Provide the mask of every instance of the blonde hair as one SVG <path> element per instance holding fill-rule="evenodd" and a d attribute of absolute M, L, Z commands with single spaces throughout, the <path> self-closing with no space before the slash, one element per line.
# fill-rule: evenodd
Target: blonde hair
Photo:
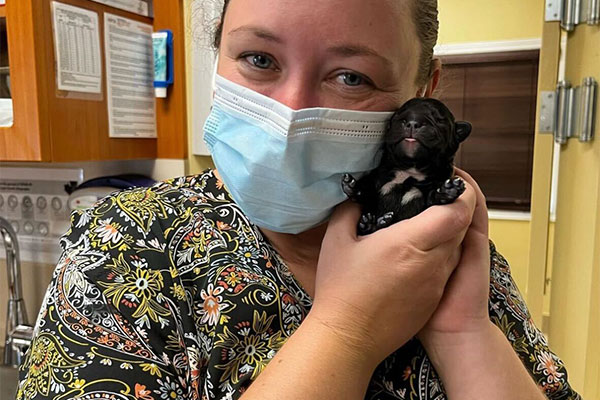
<path fill-rule="evenodd" d="M 438 4 L 437 0 L 413 0 L 413 15 L 415 23 L 417 35 L 421 43 L 421 52 L 419 62 L 419 66 L 416 83 L 420 86 L 427 84 L 431 77 L 434 53 L 434 48 L 437 42 L 439 31 L 438 8 Z"/>

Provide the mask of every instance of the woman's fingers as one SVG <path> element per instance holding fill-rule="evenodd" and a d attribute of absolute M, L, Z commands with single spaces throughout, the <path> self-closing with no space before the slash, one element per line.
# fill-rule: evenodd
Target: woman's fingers
<path fill-rule="evenodd" d="M 461 264 L 461 273 L 476 276 L 480 273 L 488 277 L 489 271 L 489 246 L 488 221 L 488 215 L 485 198 L 479 187 L 470 175 L 461 170 L 456 169 L 457 174 L 474 188 L 477 196 L 477 203 L 472 222 L 465 236 L 463 243 L 463 256 Z M 483 270 L 481 266 L 487 266 Z M 488 278 L 483 280 L 487 282 Z"/>
<path fill-rule="evenodd" d="M 402 221 L 388 228 L 375 232 L 374 235 L 378 235 L 384 240 L 408 240 L 416 248 L 423 251 L 428 251 L 450 241 L 460 243 L 467 229 L 472 222 L 474 212 L 477 202 L 477 194 L 474 188 L 467 182 L 465 192 L 451 204 L 440 206 L 432 206 L 416 216 L 410 219 Z"/>
<path fill-rule="evenodd" d="M 336 207 L 329 221 L 326 236 L 326 238 L 337 240 L 356 240 L 357 236 L 357 224 L 360 217 L 361 210 L 359 205 L 350 201 L 346 201 Z"/>
<path fill-rule="evenodd" d="M 357 237 L 357 225 L 361 212 L 359 206 L 350 202 L 343 203 L 337 207 L 331 217 L 321 249 L 315 285 L 315 294 L 312 312 L 317 312 L 326 317 L 332 326 L 339 326 L 356 337 L 365 339 L 365 343 L 376 343 L 381 347 L 373 350 L 379 352 L 380 358 L 396 349 L 421 329 L 438 305 L 449 277 L 460 261 L 461 243 L 472 220 L 477 201 L 476 190 L 466 182 L 466 190 L 453 204 L 431 207 L 415 217 L 398 223 L 369 235 Z M 347 320 L 361 318 L 368 323 L 347 325 Z M 372 321 L 385 321 L 386 329 L 380 329 L 380 324 Z M 368 302 L 364 301 L 365 296 L 372 299 Z"/>
<path fill-rule="evenodd" d="M 449 258 L 447 263 L 448 267 L 449 270 L 453 271 L 460 261 L 462 256 L 462 247 L 460 246 L 455 248 L 454 249 Z"/>
<path fill-rule="evenodd" d="M 476 182 L 469 174 L 462 170 L 455 168 L 456 175 L 460 176 L 460 177 L 474 189 L 476 197 L 476 206 L 473 217 L 473 220 L 471 224 L 471 228 L 487 237 L 488 235 L 488 213 L 485 196 Z"/>

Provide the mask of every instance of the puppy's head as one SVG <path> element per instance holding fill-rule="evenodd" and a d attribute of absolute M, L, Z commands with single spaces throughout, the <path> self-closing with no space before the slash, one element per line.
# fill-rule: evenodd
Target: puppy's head
<path fill-rule="evenodd" d="M 416 162 L 452 162 L 454 155 L 458 149 L 459 144 L 467 138 L 472 128 L 469 122 L 455 121 L 453 114 L 443 103 L 435 99 L 427 98 L 415 98 L 406 103 L 392 115 L 385 139 L 386 150 L 394 159 L 409 159 Z"/>

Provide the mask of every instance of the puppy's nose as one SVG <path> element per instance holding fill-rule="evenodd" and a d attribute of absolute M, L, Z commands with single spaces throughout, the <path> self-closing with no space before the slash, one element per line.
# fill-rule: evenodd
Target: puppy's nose
<path fill-rule="evenodd" d="M 413 120 L 412 121 L 408 121 L 405 125 L 405 131 L 409 137 L 413 137 L 414 135 L 421 126 L 422 125 L 418 122 Z"/>
<path fill-rule="evenodd" d="M 414 121 L 408 121 L 407 126 L 411 131 L 414 131 L 420 128 L 421 124 L 419 122 L 412 120 Z"/>

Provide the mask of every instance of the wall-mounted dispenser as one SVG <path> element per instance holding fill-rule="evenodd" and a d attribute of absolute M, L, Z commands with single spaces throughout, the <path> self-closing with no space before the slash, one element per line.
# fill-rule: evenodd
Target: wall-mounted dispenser
<path fill-rule="evenodd" d="M 167 89 L 169 85 L 173 84 L 174 78 L 173 38 L 172 30 L 162 30 L 152 34 L 153 51 L 154 59 L 154 80 L 155 96 L 158 98 L 167 98 Z"/>

